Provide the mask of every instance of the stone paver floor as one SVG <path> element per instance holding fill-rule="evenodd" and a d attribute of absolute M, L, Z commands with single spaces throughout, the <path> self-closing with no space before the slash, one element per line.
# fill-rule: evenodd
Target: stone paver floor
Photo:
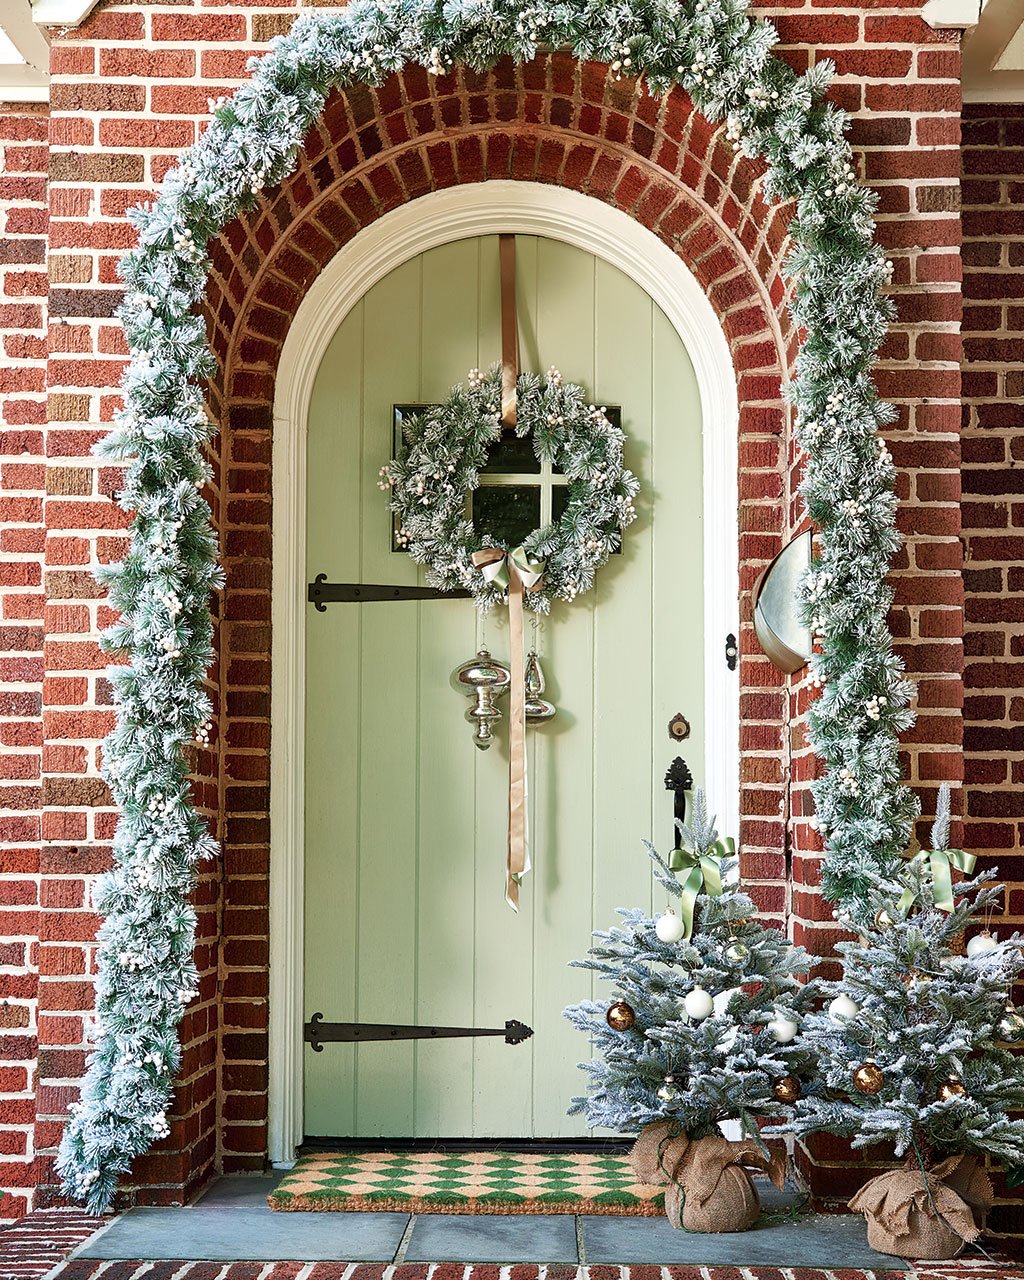
<path fill-rule="evenodd" d="M 113 1218 L 98 1219 L 70 1210 L 41 1211 L 0 1230 L 0 1280 L 876 1280 L 1024 1280 L 1024 1267 L 977 1258 L 893 1272 L 906 1264 L 867 1251 L 862 1221 L 849 1216 L 809 1217 L 733 1235 L 705 1236 L 673 1231 L 663 1219 L 545 1216 L 271 1213 L 264 1200 L 272 1179 L 222 1179 L 196 1205 L 186 1208 L 139 1208 Z"/>

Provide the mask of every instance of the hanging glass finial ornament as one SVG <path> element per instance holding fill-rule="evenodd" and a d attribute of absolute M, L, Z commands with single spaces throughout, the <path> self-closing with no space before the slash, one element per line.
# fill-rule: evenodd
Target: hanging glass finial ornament
<path fill-rule="evenodd" d="M 553 718 L 556 714 L 557 709 L 552 703 L 542 697 L 546 684 L 536 648 L 532 648 L 526 660 L 525 675 L 525 691 L 526 695 L 525 710 L 526 720 L 532 722 L 544 722 Z"/>
<path fill-rule="evenodd" d="M 465 719 L 474 725 L 473 742 L 479 749 L 484 750 L 489 747 L 493 738 L 493 727 L 502 714 L 495 700 L 507 692 L 511 681 L 511 672 L 506 664 L 493 658 L 485 647 L 481 647 L 474 658 L 460 665 L 452 675 L 452 685 L 459 691 L 475 699 L 465 714 Z"/>

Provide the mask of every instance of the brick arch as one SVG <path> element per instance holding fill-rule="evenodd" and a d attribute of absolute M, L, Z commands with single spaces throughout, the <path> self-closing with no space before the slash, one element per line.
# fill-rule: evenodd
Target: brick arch
<path fill-rule="evenodd" d="M 720 315 L 742 378 L 754 336 L 730 315 L 740 302 L 756 306 L 776 349 L 777 373 L 796 351 L 780 264 L 787 247 L 789 208 L 766 203 L 761 188 L 762 165 L 734 152 L 720 128 L 707 123 L 681 89 L 656 100 L 630 82 L 618 82 L 605 64 L 583 63 L 558 53 L 523 65 L 505 61 L 484 75 L 462 68 L 444 77 L 429 77 L 421 67 L 408 67 L 379 88 L 360 87 L 332 96 L 317 127 L 308 135 L 294 173 L 250 214 L 233 222 L 211 248 L 213 268 L 207 293 L 211 343 L 221 368 L 220 391 L 238 397 L 268 386 L 283 341 L 282 326 L 252 312 L 265 308 L 288 320 L 319 271 L 360 229 L 392 209 L 430 191 L 461 183 L 504 178 L 560 184 L 614 204 L 647 226 L 688 263 Z"/>
<path fill-rule="evenodd" d="M 215 507 L 227 580 L 219 617 L 215 699 L 219 707 L 219 816 L 225 859 L 221 973 L 225 991 L 219 1036 L 222 1071 L 220 1143 L 225 1170 L 255 1168 L 262 1160 L 266 1099 L 245 1085 L 266 1061 L 266 974 L 269 801 L 266 752 L 270 739 L 271 422 L 276 370 L 291 318 L 324 265 L 360 230 L 402 203 L 452 185 L 500 178 L 555 183 L 613 204 L 646 225 L 682 258 L 700 282 L 720 319 L 735 364 L 740 408 L 740 587 L 744 593 L 780 546 L 790 526 L 792 502 L 781 382 L 798 344 L 787 314 L 781 264 L 787 243 L 788 212 L 763 200 L 759 166 L 741 156 L 697 113 L 681 90 L 656 100 L 598 66 L 557 54 L 522 65 L 503 63 L 483 76 L 462 69 L 437 80 L 412 67 L 377 89 L 360 88 L 332 97 L 290 177 L 214 242 L 206 311 L 212 347 L 219 363 L 212 403 L 223 426 Z M 785 828 L 788 736 L 785 684 L 752 642 L 748 611 L 743 607 L 740 674 L 743 876 L 763 911 L 780 921 L 788 906 Z"/>

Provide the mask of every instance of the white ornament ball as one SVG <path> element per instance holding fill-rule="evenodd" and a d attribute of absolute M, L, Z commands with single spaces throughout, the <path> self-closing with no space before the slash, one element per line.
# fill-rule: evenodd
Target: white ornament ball
<path fill-rule="evenodd" d="M 789 1043 L 795 1039 L 799 1029 L 798 1023 L 784 1016 L 778 1015 L 767 1024 L 768 1029 L 777 1043 L 782 1044 Z"/>
<path fill-rule="evenodd" d="M 992 952 L 998 949 L 997 939 L 987 930 L 972 937 L 968 942 L 966 948 L 966 953 L 969 958 L 975 958 Z"/>
<path fill-rule="evenodd" d="M 665 943 L 674 943 L 679 941 L 683 938 L 685 931 L 684 921 L 669 908 L 658 918 L 655 925 L 655 931 L 659 940 Z"/>
<path fill-rule="evenodd" d="M 701 1021 L 712 1013 L 714 1007 L 712 997 L 700 985 L 696 985 L 686 996 L 684 1000 L 684 1008 L 687 1015 L 694 1021 Z"/>
<path fill-rule="evenodd" d="M 854 1019 L 860 1012 L 860 1006 L 846 994 L 840 994 L 828 1005 L 828 1016 L 833 1022 L 842 1023 Z"/>

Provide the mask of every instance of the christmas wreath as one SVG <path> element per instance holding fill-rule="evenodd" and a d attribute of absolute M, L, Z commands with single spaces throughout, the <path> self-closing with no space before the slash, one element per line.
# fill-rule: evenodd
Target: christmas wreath
<path fill-rule="evenodd" d="M 543 376 L 523 373 L 516 378 L 516 436 L 530 439 L 537 459 L 558 469 L 567 479 L 568 501 L 562 516 L 525 537 L 521 549 L 527 564 L 544 563 L 543 575 L 524 591 L 524 605 L 536 612 L 547 612 L 553 599 L 569 601 L 593 587 L 595 574 L 621 542 L 621 533 L 634 519 L 638 479 L 623 463 L 624 434 L 577 384 L 564 381 L 557 368 Z M 502 601 L 505 590 L 504 576 L 492 574 L 480 553 L 496 544 L 490 536 L 478 533 L 467 513 L 467 498 L 477 487 L 491 448 L 502 437 L 500 366 L 484 374 L 471 369 L 467 383 L 454 386 L 447 400 L 414 416 L 405 430 L 405 451 L 381 470 L 381 487 L 391 491 L 391 508 L 399 518 L 398 540 L 416 562 L 427 565 L 427 583 L 443 590 L 469 590 L 481 608 Z"/>

